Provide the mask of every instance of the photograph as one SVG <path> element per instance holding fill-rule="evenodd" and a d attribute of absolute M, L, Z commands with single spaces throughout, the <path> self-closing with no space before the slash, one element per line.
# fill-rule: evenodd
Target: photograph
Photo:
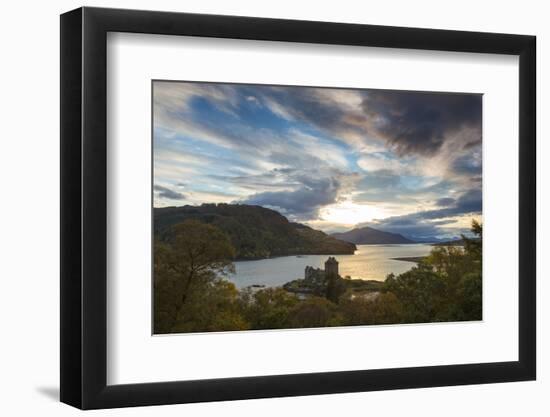
<path fill-rule="evenodd" d="M 471 321 L 482 321 L 482 94 L 153 80 L 152 85 L 153 197 L 153 334 L 186 333 Z"/>
<path fill-rule="evenodd" d="M 34 82 L 37 93 L 6 101 L 22 112 L 7 143 L 20 144 L 21 152 L 8 152 L 13 166 L 7 177 L 20 192 L 4 206 L 26 213 L 24 221 L 7 222 L 14 227 L 15 270 L 37 278 L 37 290 L 28 292 L 29 279 L 8 273 L 8 280 L 25 284 L 16 294 L 30 294 L 37 309 L 21 309 L 18 297 L 7 310 L 28 315 L 33 330 L 14 319 L 15 358 L 23 345 L 44 347 L 31 366 L 14 365 L 7 379 L 35 384 L 34 396 L 16 390 L 9 407 L 18 410 L 35 402 L 40 409 L 57 394 L 60 402 L 80 410 L 127 408 L 147 414 L 153 405 L 171 414 L 207 407 L 215 415 L 234 403 L 235 415 L 264 415 L 268 400 L 272 415 L 365 409 L 391 415 L 419 409 L 423 416 L 439 415 L 452 402 L 457 415 L 471 414 L 469 403 L 492 415 L 496 404 L 502 415 L 535 414 L 544 407 L 540 374 L 537 346 L 548 334 L 540 331 L 540 292 L 540 221 L 541 181 L 538 145 L 540 37 L 550 33 L 542 14 L 522 5 L 494 16 L 494 7 L 455 8 L 452 13 L 431 13 L 433 8 L 399 0 L 410 13 L 395 13 L 395 6 L 313 8 L 293 3 L 288 10 L 258 12 L 241 6 L 161 10 L 65 5 L 54 32 L 46 12 L 34 19 L 44 37 L 29 33 L 29 48 L 14 44 L 19 57 L 29 63 L 49 49 L 34 47 L 49 35 L 58 50 L 41 80 L 55 75 L 55 82 Z M 55 200 L 51 205 L 39 195 L 40 213 L 47 209 L 56 216 L 37 235 L 28 188 L 45 178 L 59 189 L 35 187 L 38 193 Z M 59 133 L 59 146 L 53 146 L 41 135 L 21 138 L 21 126 L 49 126 Z M 29 98 L 50 103 L 36 112 L 39 123 L 29 123 Z M 29 263 L 29 235 L 45 242 L 36 244 L 39 261 Z M 58 169 L 55 178 L 48 179 L 40 167 L 41 162 Z M 55 267 L 54 286 L 43 275 L 48 262 Z M 437 387 L 437 403 L 425 399 Z M 471 401 L 455 401 L 462 393 L 471 396 Z M 8 84 L 20 93 L 21 81 Z M 18 72 L 37 66 L 17 65 Z M 16 179 L 27 172 L 25 185 Z"/>

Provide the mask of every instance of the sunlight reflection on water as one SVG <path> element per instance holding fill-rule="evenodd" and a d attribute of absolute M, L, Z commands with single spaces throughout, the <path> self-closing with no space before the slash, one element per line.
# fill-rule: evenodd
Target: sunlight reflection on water
<path fill-rule="evenodd" d="M 352 255 L 334 255 L 339 263 L 340 276 L 349 276 L 356 279 L 367 279 L 383 281 L 389 273 L 399 274 L 405 272 L 416 264 L 404 261 L 398 261 L 390 258 L 426 256 L 433 247 L 425 244 L 409 244 L 407 245 L 357 245 L 358 250 Z M 235 262 L 236 273 L 228 278 L 240 288 L 252 285 L 264 285 L 268 287 L 280 286 L 289 281 L 299 278 L 303 278 L 305 266 L 312 266 L 318 268 L 324 268 L 324 263 L 329 255 L 300 255 L 250 261 L 241 261 Z"/>

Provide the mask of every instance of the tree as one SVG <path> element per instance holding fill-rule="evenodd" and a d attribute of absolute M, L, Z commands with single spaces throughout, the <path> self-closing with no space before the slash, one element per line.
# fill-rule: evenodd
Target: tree
<path fill-rule="evenodd" d="M 385 282 L 385 290 L 394 294 L 403 305 L 403 322 L 412 323 L 438 321 L 437 315 L 445 305 L 446 301 L 446 285 L 440 274 L 434 271 L 432 267 L 426 264 L 421 264 L 396 277 L 390 274 Z"/>
<path fill-rule="evenodd" d="M 239 293 L 234 284 L 220 277 L 216 277 L 210 271 L 208 279 L 201 279 L 191 287 L 190 292 L 185 303 L 181 309 L 176 322 L 170 331 L 175 332 L 196 332 L 219 331 L 244 330 L 250 328 L 249 324 L 241 313 L 238 298 Z"/>
<path fill-rule="evenodd" d="M 340 307 L 343 315 L 345 325 L 363 325 L 386 324 L 391 324 L 400 323 L 403 317 L 402 304 L 393 293 L 387 292 L 385 293 L 380 293 L 361 295 L 348 299 L 340 303 Z"/>
<path fill-rule="evenodd" d="M 473 272 L 465 275 L 464 276 L 459 283 L 457 293 L 459 305 L 460 308 L 456 311 L 457 320 L 482 320 L 482 277 L 481 272 Z"/>
<path fill-rule="evenodd" d="M 184 303 L 190 287 L 193 282 L 201 273 L 212 272 L 224 275 L 234 271 L 234 267 L 232 261 L 235 255 L 235 251 L 226 235 L 219 229 L 212 225 L 202 223 L 195 220 L 187 220 L 182 223 L 175 225 L 171 237 L 171 245 L 175 255 L 175 260 L 174 267 L 181 272 L 181 276 L 185 283 L 181 303 Z"/>
<path fill-rule="evenodd" d="M 241 291 L 240 302 L 246 318 L 250 324 L 252 329 L 276 329 L 289 327 L 289 315 L 292 308 L 300 302 L 297 297 L 281 288 L 268 288 L 256 291 L 248 290 Z"/>
<path fill-rule="evenodd" d="M 470 239 L 462 236 L 465 243 L 465 253 L 471 265 L 471 272 L 465 273 L 461 278 L 457 286 L 457 293 L 460 304 L 460 314 L 462 320 L 482 320 L 482 245 L 483 227 L 478 221 L 472 220 L 472 231 L 476 238 Z"/>
<path fill-rule="evenodd" d="M 467 238 L 463 235 L 462 238 L 465 243 L 465 249 L 467 253 L 475 259 L 481 261 L 482 257 L 482 245 L 483 229 L 482 224 L 475 220 L 472 220 L 472 231 L 476 238 L 472 239 Z"/>
<path fill-rule="evenodd" d="M 472 230 L 474 238 L 462 237 L 465 247 L 449 246 L 434 247 L 426 260 L 410 270 L 396 277 L 392 274 L 386 279 L 385 290 L 394 294 L 403 305 L 403 321 L 409 322 L 448 321 L 480 320 L 482 315 L 482 225 L 476 221 L 472 221 Z"/>
<path fill-rule="evenodd" d="M 154 248 L 154 333 L 220 331 L 254 329 L 272 329 L 318 327 L 348 325 L 363 325 L 444 321 L 478 320 L 482 319 L 482 225 L 476 222 L 472 223 L 473 238 L 463 237 L 464 246 L 435 246 L 428 257 L 410 270 L 397 276 L 390 274 L 384 283 L 367 283 L 342 279 L 335 275 L 329 276 L 321 291 L 314 296 L 299 297 L 282 288 L 246 289 L 240 291 L 223 276 L 233 270 L 232 258 L 236 255 L 227 235 L 215 226 L 194 220 L 187 220 L 171 229 L 163 241 L 156 240 Z"/>
<path fill-rule="evenodd" d="M 155 288 L 155 329 L 157 324 L 160 332 L 170 332 L 181 314 L 193 285 L 206 284 L 214 279 L 218 274 L 225 275 L 235 270 L 232 262 L 235 252 L 227 236 L 215 226 L 201 223 L 195 220 L 187 220 L 172 227 L 166 242 L 155 242 L 155 276 L 154 280 Z"/>
<path fill-rule="evenodd" d="M 323 327 L 340 325 L 342 322 L 341 316 L 339 314 L 337 306 L 333 303 L 325 298 L 319 297 L 312 297 L 300 302 L 294 307 L 290 313 L 290 323 L 291 327 L 298 328 Z"/>
<path fill-rule="evenodd" d="M 178 279 L 178 275 L 176 271 L 172 266 L 174 254 L 171 247 L 165 243 L 156 239 L 154 242 L 154 272 L 153 276 L 154 294 L 154 333 L 169 333 L 177 318 L 177 307 L 182 293 L 183 287 Z"/>

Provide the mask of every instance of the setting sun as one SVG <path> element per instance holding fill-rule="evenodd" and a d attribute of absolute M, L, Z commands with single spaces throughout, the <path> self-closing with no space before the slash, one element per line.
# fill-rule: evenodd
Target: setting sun
<path fill-rule="evenodd" d="M 320 213 L 320 218 L 325 221 L 332 223 L 336 223 L 346 225 L 353 225 L 371 221 L 378 218 L 383 218 L 387 216 L 383 209 L 375 207 L 371 205 L 363 204 L 357 204 L 348 200 L 343 202 L 323 208 Z"/>

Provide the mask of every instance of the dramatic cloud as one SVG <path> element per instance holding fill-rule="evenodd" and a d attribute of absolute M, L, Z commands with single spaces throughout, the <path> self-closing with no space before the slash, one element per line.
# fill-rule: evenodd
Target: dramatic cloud
<path fill-rule="evenodd" d="M 256 194 L 242 201 L 243 203 L 263 206 L 275 209 L 286 215 L 292 216 L 298 219 L 310 219 L 316 215 L 322 206 L 334 203 L 336 200 L 338 186 L 337 182 L 329 180 L 319 181 L 317 188 L 301 188 L 295 191 L 267 192 Z"/>
<path fill-rule="evenodd" d="M 439 150 L 444 142 L 453 134 L 466 127 L 481 127 L 481 95 L 466 94 L 451 94 L 373 90 L 367 94 L 362 104 L 365 113 L 376 120 L 375 129 L 382 136 L 401 154 L 407 154 L 412 152 L 430 155 Z M 462 146 L 467 147 L 480 143 L 481 139 L 481 129 L 478 134 Z"/>
<path fill-rule="evenodd" d="M 333 171 L 314 170 L 302 171 L 289 169 L 285 170 L 276 170 L 273 174 L 278 175 L 283 174 L 287 180 L 286 185 L 292 189 L 277 191 L 269 191 L 254 194 L 240 201 L 242 203 L 265 206 L 279 211 L 294 220 L 311 220 L 317 218 L 321 207 L 336 203 L 339 197 L 349 186 L 351 178 Z"/>
<path fill-rule="evenodd" d="M 153 95 L 155 206 L 231 202 L 262 205 L 279 211 L 291 219 L 328 229 L 374 219 L 370 223 L 412 236 L 437 236 L 457 234 L 473 217 L 481 214 L 482 157 L 481 150 L 481 95 L 358 89 L 271 86 L 186 82 L 154 82 Z"/>

